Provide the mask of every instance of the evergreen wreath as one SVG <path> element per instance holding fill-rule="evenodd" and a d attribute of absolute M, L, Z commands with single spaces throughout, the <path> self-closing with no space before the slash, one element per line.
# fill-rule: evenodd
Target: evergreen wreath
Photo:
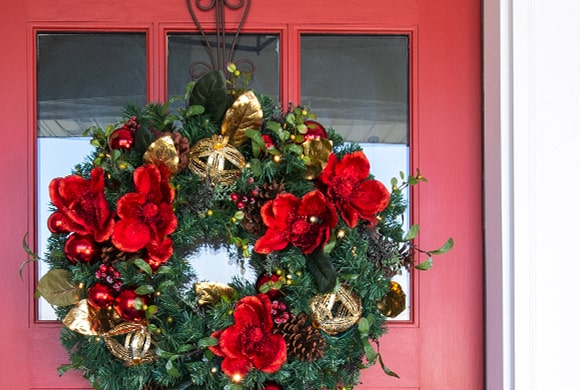
<path fill-rule="evenodd" d="M 430 269 L 432 256 L 452 249 L 452 239 L 436 251 L 422 251 L 412 243 L 418 227 L 403 231 L 403 217 L 406 207 L 403 188 L 426 180 L 418 173 L 392 180 L 390 190 L 370 175 L 370 165 L 359 144 L 344 143 L 340 135 L 316 122 L 314 113 L 304 107 L 291 107 L 285 111 L 269 97 L 247 90 L 246 76 L 230 64 L 230 80 L 217 70 L 190 84 L 184 96 L 159 104 L 125 107 L 123 123 L 87 130 L 95 151 L 68 176 L 51 180 L 49 188 L 53 211 L 48 220 L 50 235 L 46 258 L 51 270 L 39 280 L 38 291 L 54 307 L 62 324 L 61 340 L 71 359 L 59 371 L 81 370 L 94 388 L 108 390 L 177 389 L 315 389 L 353 388 L 359 381 L 360 370 L 378 362 L 388 375 L 397 375 L 385 366 L 378 350 L 378 338 L 386 331 L 386 320 L 404 309 L 405 294 L 391 278 L 406 268 Z M 225 249 L 241 270 L 251 268 L 258 276 L 254 283 L 239 276 L 226 285 L 199 279 L 187 259 L 205 246 Z M 415 266 L 414 258 L 418 252 L 428 258 Z M 184 108 L 170 109 L 181 98 Z"/>

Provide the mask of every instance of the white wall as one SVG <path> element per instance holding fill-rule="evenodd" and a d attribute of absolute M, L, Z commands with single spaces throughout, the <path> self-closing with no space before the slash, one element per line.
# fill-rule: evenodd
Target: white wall
<path fill-rule="evenodd" d="M 580 304 L 580 254 L 577 248 L 580 238 L 580 90 L 580 3 L 576 0 L 485 0 L 484 7 L 485 44 L 486 191 L 488 310 L 488 389 L 546 390 L 580 388 L 577 363 L 580 344 L 577 330 Z"/>

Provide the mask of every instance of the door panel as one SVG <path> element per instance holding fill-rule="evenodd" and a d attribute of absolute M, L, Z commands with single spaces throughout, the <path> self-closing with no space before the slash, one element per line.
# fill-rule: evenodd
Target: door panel
<path fill-rule="evenodd" d="M 280 33 L 281 98 L 284 104 L 300 102 L 299 34 L 316 32 L 363 33 L 403 31 L 411 33 L 410 80 L 410 114 L 411 166 L 419 169 L 430 180 L 413 192 L 413 220 L 421 225 L 419 246 L 434 249 L 451 235 L 457 244 L 452 252 L 440 258 L 429 272 L 413 274 L 414 314 L 409 322 L 392 324 L 389 333 L 380 340 L 381 351 L 387 365 L 400 375 L 401 379 L 389 378 L 377 367 L 364 371 L 360 389 L 483 389 L 483 296 L 481 200 L 481 104 L 480 3 L 460 0 L 396 0 L 385 2 L 366 0 L 355 3 L 324 0 L 297 0 L 284 7 L 274 6 L 267 0 L 254 0 L 245 29 L 253 33 Z M 4 356 L 0 361 L 3 374 L 0 378 L 0 389 L 78 389 L 89 387 L 78 374 L 57 375 L 56 367 L 68 361 L 58 339 L 60 324 L 36 322 L 34 292 L 35 270 L 33 264 L 26 267 L 21 280 L 17 269 L 26 257 L 21 245 L 27 231 L 29 244 L 35 242 L 35 95 L 34 32 L 41 27 L 69 31 L 147 31 L 148 100 L 158 101 L 166 97 L 164 31 L 195 31 L 184 3 L 180 1 L 162 2 L 147 0 L 110 1 L 78 5 L 78 1 L 69 0 L 47 3 L 36 0 L 24 0 L 8 4 L 1 15 L 0 32 L 5 39 L 1 43 L 4 61 L 0 62 L 0 114 L 0 128 L 4 129 L 0 150 L 3 162 L 0 166 L 3 188 L 1 192 L 1 235 L 5 267 L 0 277 L 0 292 L 4 299 L 4 328 L 0 335 Z M 203 22 L 211 27 L 209 16 Z"/>

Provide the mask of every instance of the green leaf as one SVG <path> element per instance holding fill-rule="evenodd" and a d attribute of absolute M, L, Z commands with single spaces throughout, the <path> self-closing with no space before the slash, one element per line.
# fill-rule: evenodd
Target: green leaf
<path fill-rule="evenodd" d="M 290 152 L 300 156 L 303 152 L 303 148 L 299 145 L 295 144 L 292 143 L 285 146 L 286 153 Z"/>
<path fill-rule="evenodd" d="M 374 349 L 368 340 L 369 339 L 363 338 L 362 340 L 363 348 L 365 352 L 366 357 L 369 364 L 370 365 L 374 365 L 378 356 L 378 354 Z"/>
<path fill-rule="evenodd" d="M 168 374 L 171 376 L 176 378 L 180 376 L 179 371 L 175 367 L 171 358 L 170 360 L 168 360 L 165 366 L 166 369 Z"/>
<path fill-rule="evenodd" d="M 262 164 L 260 160 L 258 159 L 252 159 L 250 163 L 250 167 L 253 175 L 258 177 L 261 176 L 262 172 Z"/>
<path fill-rule="evenodd" d="M 140 269 L 146 273 L 146 274 L 151 275 L 153 274 L 153 271 L 150 265 L 144 260 L 140 258 L 138 258 L 134 260 L 134 264 Z"/>
<path fill-rule="evenodd" d="M 335 287 L 337 282 L 337 273 L 332 264 L 331 258 L 321 250 L 319 248 L 311 254 L 305 256 L 307 259 L 306 265 L 309 271 L 313 276 L 318 289 L 322 293 L 332 292 Z"/>
<path fill-rule="evenodd" d="M 22 263 L 19 268 L 19 275 L 22 280 L 22 273 L 24 268 L 28 263 L 40 260 L 42 259 L 35 253 L 31 250 L 27 243 L 28 235 L 28 233 L 26 233 L 23 238 L 22 244 L 23 248 L 28 255 L 29 259 Z"/>
<path fill-rule="evenodd" d="M 445 253 L 449 251 L 453 248 L 454 244 L 454 242 L 453 238 L 449 238 L 444 245 L 439 248 L 439 249 L 432 251 L 428 252 L 432 255 L 440 255 Z"/>
<path fill-rule="evenodd" d="M 417 224 L 413 224 L 410 229 L 406 234 L 403 239 L 405 241 L 409 241 L 415 238 L 417 235 L 419 231 L 419 227 Z"/>
<path fill-rule="evenodd" d="M 389 369 L 384 363 L 381 355 L 379 354 L 378 356 L 379 362 L 384 372 L 388 375 L 393 377 L 400 378 L 399 375 L 395 372 Z"/>
<path fill-rule="evenodd" d="M 225 76 L 219 71 L 211 71 L 202 77 L 195 85 L 191 93 L 189 101 L 189 106 L 198 105 L 205 107 L 205 110 L 215 122 L 220 122 L 225 112 L 227 104 L 227 89 Z"/>
<path fill-rule="evenodd" d="M 214 346 L 218 344 L 218 339 L 213 337 L 206 337 L 198 340 L 198 346 L 202 348 L 205 348 L 210 346 Z"/>
<path fill-rule="evenodd" d="M 433 261 L 432 257 L 429 257 L 428 260 L 425 261 L 415 266 L 416 269 L 421 270 L 429 270 L 433 265 Z"/>
<path fill-rule="evenodd" d="M 358 328 L 361 335 L 361 337 L 368 337 L 370 327 L 369 326 L 369 321 L 367 320 L 368 319 L 364 317 L 362 318 L 361 318 L 358 324 Z"/>
<path fill-rule="evenodd" d="M 63 269 L 53 269 L 49 271 L 39 280 L 37 288 L 39 293 L 44 297 L 49 304 L 57 306 L 66 306 L 71 305 L 77 302 L 79 298 L 79 291 L 77 286 L 72 281 L 71 272 Z"/>
<path fill-rule="evenodd" d="M 151 143 L 155 140 L 154 137 L 150 131 L 146 126 L 139 126 L 136 131 L 135 136 L 135 149 L 139 154 L 143 154 L 148 148 Z"/>
<path fill-rule="evenodd" d="M 155 292 L 155 290 L 153 286 L 149 285 L 141 285 L 143 286 L 139 286 L 135 291 L 136 294 L 141 295 L 145 295 L 150 294 Z"/>
<path fill-rule="evenodd" d="M 199 105 L 192 105 L 186 108 L 185 116 L 189 118 L 190 117 L 202 114 L 204 111 L 205 113 L 205 109 L 203 106 Z"/>

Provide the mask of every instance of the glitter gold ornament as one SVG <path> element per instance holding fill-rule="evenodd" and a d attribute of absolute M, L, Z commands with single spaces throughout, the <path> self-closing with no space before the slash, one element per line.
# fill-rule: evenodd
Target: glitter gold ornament
<path fill-rule="evenodd" d="M 108 350 L 117 358 L 123 361 L 126 366 L 139 365 L 137 364 L 152 362 L 156 359 L 156 354 L 151 348 L 152 341 L 150 332 L 143 324 L 125 322 L 118 325 L 106 333 L 102 334 L 102 337 Z M 125 334 L 125 341 L 123 345 L 113 337 Z"/>
<path fill-rule="evenodd" d="M 235 294 L 235 290 L 231 287 L 225 284 L 214 282 L 200 282 L 195 285 L 195 290 L 198 297 L 198 304 L 201 306 L 207 305 L 211 305 L 221 301 L 222 297 L 226 297 L 233 300 Z"/>
<path fill-rule="evenodd" d="M 234 147 L 228 144 L 229 139 L 227 136 L 215 135 L 210 138 L 206 138 L 201 140 L 191 148 L 189 157 L 190 157 L 189 167 L 192 172 L 214 184 L 218 184 L 229 185 L 235 182 L 245 164 L 245 160 L 242 154 Z"/>
<path fill-rule="evenodd" d="M 399 283 L 392 281 L 390 283 L 390 289 L 388 293 L 381 300 L 377 302 L 377 307 L 381 313 L 387 317 L 393 318 L 396 317 L 405 310 L 406 306 L 406 294 L 402 289 Z"/>
<path fill-rule="evenodd" d="M 224 136 L 229 137 L 231 145 L 239 146 L 245 142 L 248 138 L 246 134 L 246 129 L 259 129 L 262 124 L 263 114 L 260 102 L 252 91 L 247 91 L 238 97 L 232 105 L 226 112 L 222 122 L 221 133 Z"/>
<path fill-rule="evenodd" d="M 313 318 L 313 324 L 329 335 L 335 335 L 344 332 L 356 324 L 360 319 L 362 315 L 362 300 L 345 285 L 341 285 L 337 292 L 316 295 L 310 302 Z"/>
<path fill-rule="evenodd" d="M 329 156 L 332 152 L 333 145 L 331 141 L 325 138 L 318 138 L 314 139 L 309 139 L 302 143 L 303 153 L 306 158 L 306 163 L 305 180 L 312 180 L 316 179 L 322 170 L 326 167 Z"/>
<path fill-rule="evenodd" d="M 152 143 L 149 146 L 143 157 L 143 162 L 151 163 L 157 166 L 163 164 L 168 168 L 171 175 L 175 175 L 178 170 L 179 160 L 179 156 L 172 138 L 170 134 L 162 136 Z"/>

